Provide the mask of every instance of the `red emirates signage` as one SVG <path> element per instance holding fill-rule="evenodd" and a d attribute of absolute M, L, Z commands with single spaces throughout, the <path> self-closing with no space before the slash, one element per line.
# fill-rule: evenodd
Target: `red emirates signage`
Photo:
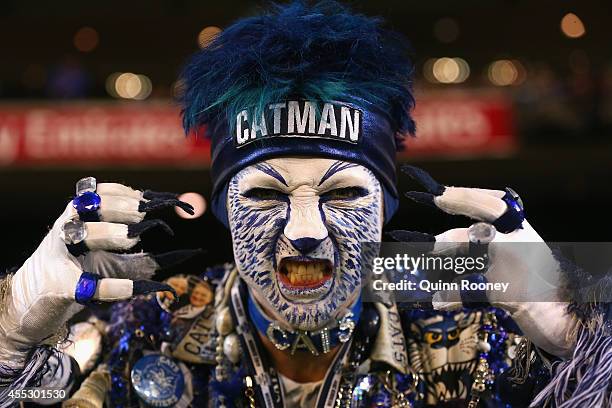
<path fill-rule="evenodd" d="M 406 152 L 401 153 L 403 157 L 441 156 L 445 157 L 488 156 L 506 156 L 514 152 L 517 146 L 513 114 L 510 102 L 501 96 L 487 95 L 474 95 L 461 93 L 434 95 L 419 99 L 414 114 L 417 125 L 417 137 L 408 141 Z"/>
<path fill-rule="evenodd" d="M 169 105 L 157 104 L 84 104 L 61 105 L 0 105 L 0 166 L 30 166 L 34 165 L 89 166 L 111 165 L 130 166 L 154 165 L 161 166 L 208 166 L 210 159 L 208 140 L 185 137 L 181 128 L 178 108 Z M 515 137 L 512 125 L 512 113 L 509 105 L 503 99 L 466 97 L 438 99 L 431 97 L 420 100 L 415 115 L 418 126 L 418 137 L 408 141 L 406 150 L 399 155 L 403 158 L 430 156 L 509 155 L 515 147 Z"/>
<path fill-rule="evenodd" d="M 209 145 L 207 141 L 186 138 L 180 126 L 178 109 L 163 105 L 61 105 L 59 106 L 44 106 L 0 107 L 0 165 L 23 164 L 93 165 L 110 164 L 133 165 L 152 164 L 207 164 L 209 159 Z"/>

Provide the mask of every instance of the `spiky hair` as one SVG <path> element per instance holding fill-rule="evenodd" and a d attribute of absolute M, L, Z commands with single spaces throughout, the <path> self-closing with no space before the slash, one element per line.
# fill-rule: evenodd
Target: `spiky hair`
<path fill-rule="evenodd" d="M 225 29 L 205 48 L 194 55 L 180 74 L 185 88 L 180 100 L 185 131 L 189 132 L 206 123 L 214 133 L 217 125 L 246 108 L 260 110 L 267 105 L 294 97 L 312 100 L 349 102 L 365 109 L 375 108 L 388 116 L 396 136 L 415 133 L 415 124 L 410 113 L 414 105 L 412 89 L 413 67 L 407 42 L 399 35 L 382 28 L 380 19 L 357 14 L 335 1 L 325 0 L 312 3 L 306 0 L 300 0 L 285 4 L 273 4 L 265 14 L 240 20 Z"/>

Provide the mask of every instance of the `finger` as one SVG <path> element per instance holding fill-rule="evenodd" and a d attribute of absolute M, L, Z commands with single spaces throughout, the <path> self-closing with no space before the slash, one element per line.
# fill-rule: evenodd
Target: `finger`
<path fill-rule="evenodd" d="M 105 301 L 113 301 L 126 300 L 139 295 L 157 292 L 172 292 L 176 299 L 176 292 L 171 286 L 166 284 L 149 280 L 139 280 L 133 281 L 129 279 L 121 279 L 105 278 L 100 280 L 93 298 L 94 300 Z"/>
<path fill-rule="evenodd" d="M 486 189 L 478 188 L 472 188 L 472 190 L 473 190 L 496 197 L 501 199 L 505 196 L 506 192 L 501 190 Z"/>
<path fill-rule="evenodd" d="M 396 241 L 406 243 L 417 243 L 418 249 L 422 250 L 427 253 L 433 250 L 435 243 L 436 238 L 433 235 L 416 231 L 402 230 L 396 230 L 385 233 L 389 236 Z"/>
<path fill-rule="evenodd" d="M 444 191 L 439 195 L 424 192 L 414 191 L 405 192 L 406 197 L 418 203 L 432 206 L 452 215 L 463 215 L 481 221 L 493 222 L 503 215 L 508 209 L 507 204 L 501 199 L 505 195 L 504 191 L 471 188 L 453 187 L 445 187 Z"/>
<path fill-rule="evenodd" d="M 151 228 L 160 227 L 173 236 L 173 230 L 164 222 L 156 219 L 143 221 L 139 223 L 129 225 L 103 222 L 90 222 L 84 223 L 77 219 L 66 222 L 61 230 L 62 237 L 70 253 L 76 257 L 80 256 L 91 250 L 119 251 L 130 249 L 140 241 L 140 235 Z"/>
<path fill-rule="evenodd" d="M 387 232 L 390 237 L 397 241 L 402 242 L 436 242 L 436 237 L 430 234 L 416 231 L 404 230 L 395 230 Z"/>
<path fill-rule="evenodd" d="M 444 232 L 435 236 L 423 232 L 404 230 L 397 230 L 386 232 L 390 237 L 399 242 L 412 243 L 431 243 L 431 247 L 425 247 L 426 251 L 433 255 L 446 255 L 448 256 L 460 254 L 467 254 L 469 250 L 468 228 L 456 228 Z M 418 248 L 424 248 L 420 246 Z"/>
<path fill-rule="evenodd" d="M 138 210 L 143 213 L 164 208 L 176 206 L 182 209 L 190 215 L 194 215 L 194 209 L 192 205 L 188 203 L 179 200 L 175 198 L 158 198 L 148 201 L 142 201 L 139 203 Z"/>
<path fill-rule="evenodd" d="M 408 175 L 416 181 L 427 190 L 430 194 L 435 195 L 442 195 L 445 189 L 445 186 L 439 183 L 424 170 L 414 166 L 409 165 L 405 165 L 401 167 L 401 171 Z"/>
<path fill-rule="evenodd" d="M 131 224 L 141 222 L 146 215 L 146 212 L 140 210 L 141 199 L 136 198 L 125 195 L 105 195 L 101 195 L 101 203 L 99 211 L 99 217 L 101 221 L 116 223 L 120 223 Z"/>
<path fill-rule="evenodd" d="M 434 201 L 434 199 L 436 196 L 430 193 L 421 192 L 417 191 L 410 191 L 405 193 L 405 196 L 410 199 L 416 202 L 416 203 L 428 205 L 430 206 L 437 207 Z"/>
<path fill-rule="evenodd" d="M 406 194 L 410 198 L 415 199 L 415 201 L 426 202 L 430 200 L 434 196 L 439 196 L 443 195 L 447 188 L 454 188 L 452 187 L 447 187 L 439 183 L 424 170 L 417 167 L 416 166 L 404 165 L 401 170 L 415 180 L 427 190 L 429 194 L 418 192 L 410 192 Z M 494 197 L 501 199 L 505 194 L 505 192 L 500 190 L 483 189 L 477 188 L 472 188 L 471 190 Z"/>
<path fill-rule="evenodd" d="M 159 266 L 150 254 L 146 253 L 122 254 L 99 250 L 87 252 L 80 261 L 83 269 L 99 275 L 104 278 L 137 279 L 149 279 L 154 275 Z"/>
<path fill-rule="evenodd" d="M 105 278 L 127 278 L 135 280 L 140 279 L 150 279 L 157 271 L 177 265 L 202 252 L 201 250 L 179 250 L 155 255 L 145 252 L 129 254 L 123 254 L 104 251 L 91 251 L 85 254 L 81 260 L 81 264 L 83 269 L 97 274 Z"/>
<path fill-rule="evenodd" d="M 434 204 L 443 211 L 449 214 L 456 215 L 463 215 L 478 220 L 488 222 L 493 222 L 503 215 L 508 209 L 507 204 L 501 198 L 478 189 L 458 187 L 447 187 L 442 195 L 433 198 Z"/>
<path fill-rule="evenodd" d="M 133 281 L 129 279 L 106 278 L 102 278 L 98 275 L 88 272 L 83 272 L 78 279 L 74 291 L 74 298 L 77 303 L 82 304 L 87 304 L 95 300 L 102 301 L 111 301 L 126 300 L 136 296 L 154 292 L 170 292 L 176 295 L 176 293 L 172 287 L 163 283 L 147 280 L 139 280 Z"/>
<path fill-rule="evenodd" d="M 174 200 L 178 201 L 178 193 L 168 192 L 158 192 L 150 190 L 141 191 L 133 189 L 130 187 L 117 183 L 101 183 L 97 185 L 97 192 L 99 195 L 116 196 L 127 197 L 135 199 L 139 201 L 143 200 L 148 201 L 157 201 Z M 183 202 L 180 203 L 189 205 Z"/>
<path fill-rule="evenodd" d="M 113 196 L 117 196 L 131 198 L 137 200 L 143 199 L 143 192 L 124 185 L 117 183 L 98 183 L 96 188 L 96 192 L 100 195 Z"/>
<path fill-rule="evenodd" d="M 432 298 L 432 305 L 435 310 L 446 311 L 450 311 L 457 310 L 463 307 L 460 295 L 458 291 L 452 290 L 454 291 L 439 291 L 435 293 Z"/>
<path fill-rule="evenodd" d="M 99 196 L 100 203 L 99 208 L 91 214 L 87 209 L 80 208 L 81 214 L 85 221 L 99 221 L 123 223 L 136 223 L 143 220 L 147 212 L 176 206 L 191 214 L 195 213 L 193 207 L 188 203 L 179 200 L 176 193 L 147 191 L 143 192 L 118 183 L 102 183 L 97 185 L 96 192 L 91 194 Z"/>
<path fill-rule="evenodd" d="M 103 222 L 89 222 L 85 224 L 87 232 L 87 236 L 84 241 L 85 246 L 90 250 L 128 250 L 138 243 L 140 239 L 138 236 L 129 236 L 128 225 Z"/>
<path fill-rule="evenodd" d="M 516 192 L 510 188 L 506 188 L 505 192 L 493 190 L 487 190 L 467 188 L 447 187 L 444 193 L 440 196 L 434 198 L 434 202 L 437 207 L 450 214 L 461 214 L 477 220 L 492 223 L 499 232 L 504 233 L 509 233 L 524 228 L 525 216 L 524 209 L 522 201 Z M 502 199 L 498 197 L 503 193 Z"/>
<path fill-rule="evenodd" d="M 145 190 L 143 193 L 143 198 L 150 200 L 157 199 L 167 199 L 178 198 L 178 194 L 170 192 L 158 192 L 149 190 Z"/>
<path fill-rule="evenodd" d="M 194 211 L 193 207 L 189 204 L 174 198 L 170 199 L 158 199 L 147 201 L 140 200 L 132 197 L 113 195 L 101 195 L 101 202 L 98 214 L 101 221 L 130 224 L 142 221 L 148 212 L 165 208 L 178 207 L 193 215 Z"/>
<path fill-rule="evenodd" d="M 127 250 L 131 248 L 139 242 L 139 236 L 131 237 L 128 236 L 128 226 L 124 224 L 118 224 L 102 222 L 84 222 L 77 218 L 66 221 L 60 230 L 59 235 L 69 253 L 75 257 L 79 257 L 91 250 Z"/>
<path fill-rule="evenodd" d="M 165 231 L 169 235 L 173 236 L 174 232 L 167 223 L 162 220 L 158 219 L 153 219 L 151 220 L 146 220 L 136 224 L 132 224 L 127 226 L 128 231 L 127 236 L 131 238 L 140 236 L 143 233 L 151 229 L 158 227 Z"/>
<path fill-rule="evenodd" d="M 484 274 L 473 273 L 462 277 L 457 277 L 453 281 L 458 289 L 439 291 L 435 293 L 432 299 L 432 306 L 437 310 L 445 310 L 443 311 L 455 310 L 462 307 L 479 308 L 490 306 L 486 290 L 477 285 L 485 285 L 488 281 Z M 462 282 L 469 282 L 466 288 Z"/>
<path fill-rule="evenodd" d="M 436 236 L 436 242 L 432 251 L 431 252 L 432 255 L 443 255 L 447 256 L 460 255 L 464 255 L 469 253 L 469 245 L 468 228 L 456 228 L 454 229 L 448 230 Z"/>
<path fill-rule="evenodd" d="M 409 191 L 405 196 L 421 204 L 433 205 L 452 215 L 463 215 L 476 220 L 493 223 L 499 232 L 508 233 L 523 228 L 522 224 L 525 219 L 522 201 L 516 192 L 509 188 L 504 191 L 474 188 L 450 187 L 440 184 L 425 171 L 414 166 L 404 165 L 401 170 L 421 184 L 428 192 Z"/>

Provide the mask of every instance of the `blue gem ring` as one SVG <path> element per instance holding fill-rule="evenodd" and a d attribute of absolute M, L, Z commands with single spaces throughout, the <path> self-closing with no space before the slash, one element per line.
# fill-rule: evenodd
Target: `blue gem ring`
<path fill-rule="evenodd" d="M 72 204 L 82 221 L 99 221 L 100 217 L 98 211 L 101 205 L 101 197 L 96 193 L 97 185 L 97 180 L 93 177 L 87 177 L 79 180 L 76 184 L 76 195 L 73 200 Z"/>
<path fill-rule="evenodd" d="M 518 194 L 511 188 L 507 187 L 505 190 L 506 192 L 502 199 L 507 205 L 507 211 L 498 218 L 493 224 L 497 230 L 503 233 L 509 233 L 522 228 L 522 224 L 525 219 L 525 214 L 522 200 Z"/>
<path fill-rule="evenodd" d="M 82 304 L 86 304 L 90 303 L 94 296 L 98 285 L 98 281 L 100 280 L 100 276 L 92 273 L 87 272 L 83 272 L 80 277 L 75 290 L 75 299 L 77 303 Z"/>

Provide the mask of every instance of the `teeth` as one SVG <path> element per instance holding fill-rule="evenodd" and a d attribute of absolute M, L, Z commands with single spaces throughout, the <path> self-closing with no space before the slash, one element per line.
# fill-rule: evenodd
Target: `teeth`
<path fill-rule="evenodd" d="M 324 276 L 324 264 L 320 263 L 307 263 L 309 264 L 294 262 L 287 262 L 286 267 L 288 279 L 292 285 L 301 285 L 312 284 L 321 281 Z"/>

